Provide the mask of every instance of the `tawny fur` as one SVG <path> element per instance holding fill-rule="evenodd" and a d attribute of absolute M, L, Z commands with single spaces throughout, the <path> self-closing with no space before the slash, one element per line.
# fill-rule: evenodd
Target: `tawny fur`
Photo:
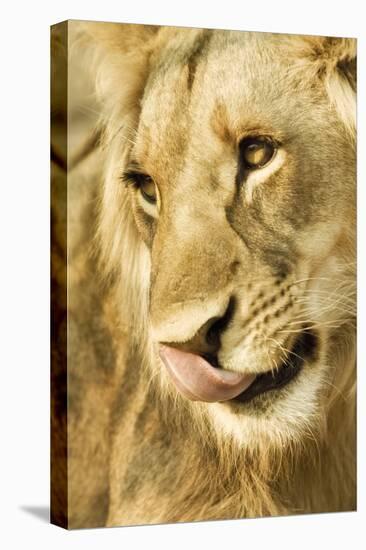
<path fill-rule="evenodd" d="M 104 402 L 93 403 L 93 388 L 86 394 L 85 423 L 72 420 L 73 490 L 69 509 L 71 526 L 116 525 L 249 517 L 355 509 L 355 364 L 354 287 L 355 283 L 354 200 L 351 183 L 344 184 L 351 203 L 338 215 L 348 217 L 349 229 L 328 246 L 339 263 L 340 278 L 330 290 L 343 292 L 344 313 L 328 302 L 322 306 L 330 308 L 329 320 L 334 319 L 334 327 L 326 333 L 330 353 L 324 352 L 311 414 L 303 418 L 298 410 L 278 424 L 272 420 L 267 430 L 261 416 L 250 421 L 250 433 L 238 438 L 236 428 L 226 428 L 220 410 L 183 399 L 163 374 L 154 347 L 150 309 L 152 260 L 147 238 L 142 238 L 130 195 L 120 183 L 120 172 L 137 140 L 143 156 L 143 144 L 137 132 L 150 72 L 159 66 L 161 52 L 194 42 L 199 31 L 152 27 L 87 23 L 75 26 L 75 48 L 92 43 L 92 56 L 103 139 L 99 154 L 105 171 L 101 190 L 98 181 L 99 211 L 95 238 L 90 230 L 89 239 L 98 258 L 100 283 L 106 296 L 103 305 L 103 325 L 108 327 L 115 355 L 108 390 L 100 392 Z M 288 60 L 288 96 L 309 88 L 322 106 L 327 102 L 336 125 L 334 132 L 354 149 L 355 139 L 355 40 L 285 36 L 270 48 L 256 51 L 259 63 L 268 63 L 272 55 Z M 225 140 L 235 130 L 225 105 L 216 109 L 212 125 Z M 103 462 L 108 473 L 109 487 L 101 492 L 91 479 L 93 475 L 84 465 L 93 465 L 93 452 L 96 452 L 98 472 Z M 90 443 L 94 417 L 103 418 L 103 430 L 98 451 Z M 91 512 L 90 501 L 98 502 L 98 494 L 108 494 L 108 503 L 100 507 L 100 513 Z M 304 245 L 312 251 L 312 233 L 305 228 L 302 233 Z M 200 58 L 192 60 L 188 79 L 196 77 Z M 269 35 L 254 35 L 253 44 L 272 40 Z M 150 148 L 158 147 L 158 134 L 149 141 Z M 167 307 L 163 293 L 156 309 Z M 155 297 L 159 293 L 158 273 L 154 280 Z M 319 107 L 314 103 L 307 107 L 315 112 Z M 150 109 L 144 116 L 154 116 Z M 160 163 L 165 156 L 161 150 Z"/>

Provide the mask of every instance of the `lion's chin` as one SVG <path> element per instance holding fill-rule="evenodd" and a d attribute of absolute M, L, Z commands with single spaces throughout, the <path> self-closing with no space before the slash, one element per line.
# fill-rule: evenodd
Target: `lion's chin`
<path fill-rule="evenodd" d="M 266 373 L 259 375 L 250 387 L 237 398 L 222 403 L 207 403 L 205 407 L 208 420 L 213 426 L 220 439 L 233 442 L 238 449 L 255 450 L 263 451 L 262 444 L 267 449 L 284 449 L 301 443 L 305 437 L 315 438 L 324 428 L 324 408 L 321 403 L 328 390 L 331 370 L 326 360 L 326 347 L 317 334 L 308 331 L 300 334 L 293 348 L 293 366 L 286 367 L 273 378 L 271 374 Z M 289 368 L 292 375 L 287 375 Z"/>

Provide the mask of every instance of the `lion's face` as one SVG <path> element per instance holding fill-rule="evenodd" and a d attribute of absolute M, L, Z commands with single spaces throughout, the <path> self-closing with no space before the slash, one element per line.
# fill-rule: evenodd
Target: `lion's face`
<path fill-rule="evenodd" d="M 203 410 L 215 427 L 245 442 L 262 432 L 282 442 L 314 428 L 324 411 L 325 397 L 340 376 L 335 358 L 343 346 L 342 329 L 353 318 L 354 202 L 355 161 L 353 145 L 322 81 L 305 69 L 289 39 L 276 35 L 182 30 L 166 36 L 149 58 L 150 67 L 141 101 L 141 109 L 122 165 L 123 178 L 134 184 L 126 186 L 136 225 L 150 257 L 149 300 L 150 332 L 154 347 L 155 367 L 164 386 L 192 401 L 192 409 Z"/>

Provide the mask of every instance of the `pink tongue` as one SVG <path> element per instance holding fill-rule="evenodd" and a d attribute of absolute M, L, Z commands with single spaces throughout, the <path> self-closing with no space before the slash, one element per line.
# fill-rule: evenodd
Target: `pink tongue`
<path fill-rule="evenodd" d="M 240 394 L 251 385 L 256 376 L 253 374 L 242 374 L 213 367 L 204 359 L 200 356 L 163 345 L 161 345 L 159 352 L 160 356 L 178 389 L 183 395 L 192 400 L 209 402 L 226 401 L 232 399 Z"/>

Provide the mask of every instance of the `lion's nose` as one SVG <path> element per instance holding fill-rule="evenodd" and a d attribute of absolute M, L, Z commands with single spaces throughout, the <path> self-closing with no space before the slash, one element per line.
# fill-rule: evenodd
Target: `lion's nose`
<path fill-rule="evenodd" d="M 168 342 L 169 346 L 192 353 L 203 356 L 213 365 L 217 362 L 216 358 L 221 344 L 221 336 L 229 324 L 233 317 L 235 310 L 235 298 L 231 296 L 226 309 L 222 316 L 215 316 L 210 318 L 200 327 L 192 338 L 185 342 L 176 343 L 172 342 Z"/>

